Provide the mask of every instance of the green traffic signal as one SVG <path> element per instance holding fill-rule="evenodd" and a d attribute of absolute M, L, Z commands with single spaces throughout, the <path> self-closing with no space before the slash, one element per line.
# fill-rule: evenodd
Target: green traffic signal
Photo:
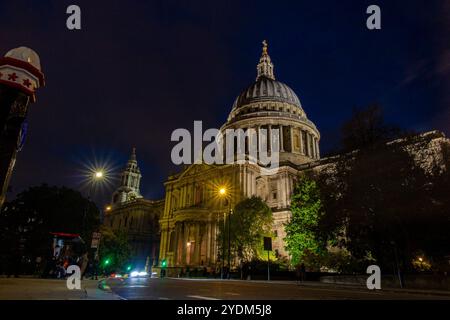
<path fill-rule="evenodd" d="M 130 264 L 128 267 L 127 265 L 127 271 L 130 271 L 132 267 L 131 266 Z"/>
<path fill-rule="evenodd" d="M 109 264 L 110 263 L 110 259 L 106 259 L 105 258 L 104 263 L 105 266 Z"/>
<path fill-rule="evenodd" d="M 168 266 L 167 265 L 167 261 L 166 260 L 162 260 L 161 262 L 161 266 L 164 267 Z"/>

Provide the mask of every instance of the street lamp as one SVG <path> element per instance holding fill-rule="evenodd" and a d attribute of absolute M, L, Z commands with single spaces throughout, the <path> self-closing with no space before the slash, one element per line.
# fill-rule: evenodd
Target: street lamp
<path fill-rule="evenodd" d="M 83 218 L 83 230 L 86 234 L 87 230 L 87 225 L 86 223 L 87 213 L 89 206 L 89 202 L 91 199 L 91 195 L 93 191 L 93 188 L 96 182 L 99 182 L 105 179 L 105 174 L 103 170 L 101 169 L 93 169 L 90 175 L 89 184 L 90 184 L 88 194 L 88 201 L 85 208 Z M 108 206 L 107 208 L 108 212 L 111 208 L 109 210 L 108 210 Z"/>
<path fill-rule="evenodd" d="M 228 278 L 230 278 L 231 262 L 231 256 L 230 252 L 231 248 L 231 223 L 230 219 L 231 215 L 231 208 L 227 211 L 228 216 L 226 220 L 228 220 Z M 222 254 L 222 262 L 221 275 L 221 279 L 223 279 L 224 275 L 224 264 L 225 256 L 224 258 L 225 244 L 225 238 L 223 233 Z M 227 196 L 227 191 L 226 187 L 220 187 L 218 191 L 219 194 L 222 198 Z M 225 215 L 224 214 L 224 218 L 223 231 L 225 232 L 226 223 L 225 219 Z M 230 205 L 231 207 L 231 203 L 230 201 Z"/>
<path fill-rule="evenodd" d="M 103 177 L 103 171 L 96 171 L 94 175 L 95 178 L 98 179 L 104 178 Z"/>

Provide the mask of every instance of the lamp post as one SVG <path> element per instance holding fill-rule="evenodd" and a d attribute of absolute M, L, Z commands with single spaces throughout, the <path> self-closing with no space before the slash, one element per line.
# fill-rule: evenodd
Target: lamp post
<path fill-rule="evenodd" d="M 89 191 L 88 192 L 88 198 L 87 196 L 88 201 L 85 207 L 83 217 L 83 230 L 86 234 L 87 230 L 87 224 L 86 222 L 87 214 L 89 207 L 89 203 L 91 199 L 91 196 L 93 188 L 96 182 L 103 180 L 105 176 L 104 171 L 100 170 L 94 170 L 91 174 Z"/>
<path fill-rule="evenodd" d="M 232 209 L 230 208 L 228 211 L 228 272 L 227 276 L 229 280 L 230 279 L 231 261 L 231 223 L 231 217 Z M 231 203 L 230 206 L 231 207 Z"/>
<path fill-rule="evenodd" d="M 83 218 L 83 231 L 86 237 L 87 235 L 87 224 L 86 222 L 87 214 L 89 208 L 89 204 L 94 184 L 104 179 L 105 177 L 104 171 L 96 169 L 91 172 L 90 175 L 89 181 L 90 185 L 88 193 L 88 200 L 84 209 Z M 93 257 L 95 268 L 94 266 L 94 270 L 97 270 L 98 267 L 97 261 L 98 255 L 98 249 L 99 249 L 98 245 L 95 249 L 95 253 L 93 252 L 92 247 L 92 243 L 88 243 L 88 247 L 86 249 L 86 253 L 92 252 L 91 253 L 95 256 Z M 110 263 L 108 258 L 105 262 L 105 266 Z M 109 206 L 105 209 L 108 211 L 112 210 L 110 206 Z M 93 273 L 97 274 L 97 271 Z M 96 279 L 97 279 L 97 275 L 96 274 Z M 102 214 L 100 211 L 100 215 Z"/>
<path fill-rule="evenodd" d="M 231 261 L 231 226 L 230 222 L 231 214 L 231 202 L 230 200 L 227 212 L 227 213 L 224 214 L 223 231 L 222 248 L 222 258 L 221 279 L 225 278 L 224 277 L 224 272 L 225 250 L 225 240 L 226 220 L 228 220 L 228 271 L 227 278 L 230 279 Z M 224 187 L 220 187 L 218 191 L 219 195 L 219 196 L 223 198 L 227 196 L 228 193 L 226 188 Z M 227 217 L 225 216 L 228 215 Z"/>

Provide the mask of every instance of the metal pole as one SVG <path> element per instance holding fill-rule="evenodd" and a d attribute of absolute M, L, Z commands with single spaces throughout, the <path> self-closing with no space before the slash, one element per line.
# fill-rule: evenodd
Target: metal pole
<path fill-rule="evenodd" d="M 230 279 L 231 261 L 231 252 L 230 254 L 231 246 L 231 212 L 231 208 L 228 212 L 228 279 Z"/>
<path fill-rule="evenodd" d="M 268 255 L 268 264 L 267 262 L 268 270 L 268 281 L 270 281 L 270 252 L 269 250 L 267 251 Z"/>
<path fill-rule="evenodd" d="M 225 245 L 225 226 L 226 228 L 225 221 L 225 212 L 224 214 L 223 222 L 223 226 L 222 239 L 223 237 L 222 246 L 222 258 L 221 275 L 221 279 L 224 279 L 224 265 Z"/>
<path fill-rule="evenodd" d="M 87 222 L 86 224 L 87 213 L 89 208 L 92 190 L 94 183 L 94 181 L 91 181 L 90 188 L 89 188 L 87 200 L 88 200 L 84 209 L 83 220 L 83 232 L 86 233 L 87 233 Z M 87 237 L 87 234 L 86 235 Z"/>
<path fill-rule="evenodd" d="M 168 253 L 170 248 L 169 244 L 170 240 L 170 232 L 169 234 L 170 226 L 170 220 L 169 213 L 168 211 L 167 218 L 167 229 L 166 246 L 166 250 L 164 258 L 164 260 L 165 258 L 167 263 L 167 253 Z"/>
<path fill-rule="evenodd" d="M 395 242 L 394 244 L 394 253 L 397 269 L 397 273 L 399 281 L 400 287 L 401 288 L 403 288 L 403 284 L 401 275 L 399 263 L 397 253 L 397 248 Z"/>

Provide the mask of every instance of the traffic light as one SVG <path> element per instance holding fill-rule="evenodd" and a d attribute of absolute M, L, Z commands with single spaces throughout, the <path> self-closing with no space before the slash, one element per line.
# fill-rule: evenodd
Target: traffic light
<path fill-rule="evenodd" d="M 167 262 L 164 258 L 161 262 L 161 267 L 163 268 L 167 267 Z"/>
<path fill-rule="evenodd" d="M 131 265 L 128 265 L 126 269 L 128 270 L 126 271 L 130 271 L 132 267 Z"/>
<path fill-rule="evenodd" d="M 104 260 L 104 266 L 105 266 L 109 265 L 111 261 L 109 260 L 111 259 L 107 258 Z"/>

